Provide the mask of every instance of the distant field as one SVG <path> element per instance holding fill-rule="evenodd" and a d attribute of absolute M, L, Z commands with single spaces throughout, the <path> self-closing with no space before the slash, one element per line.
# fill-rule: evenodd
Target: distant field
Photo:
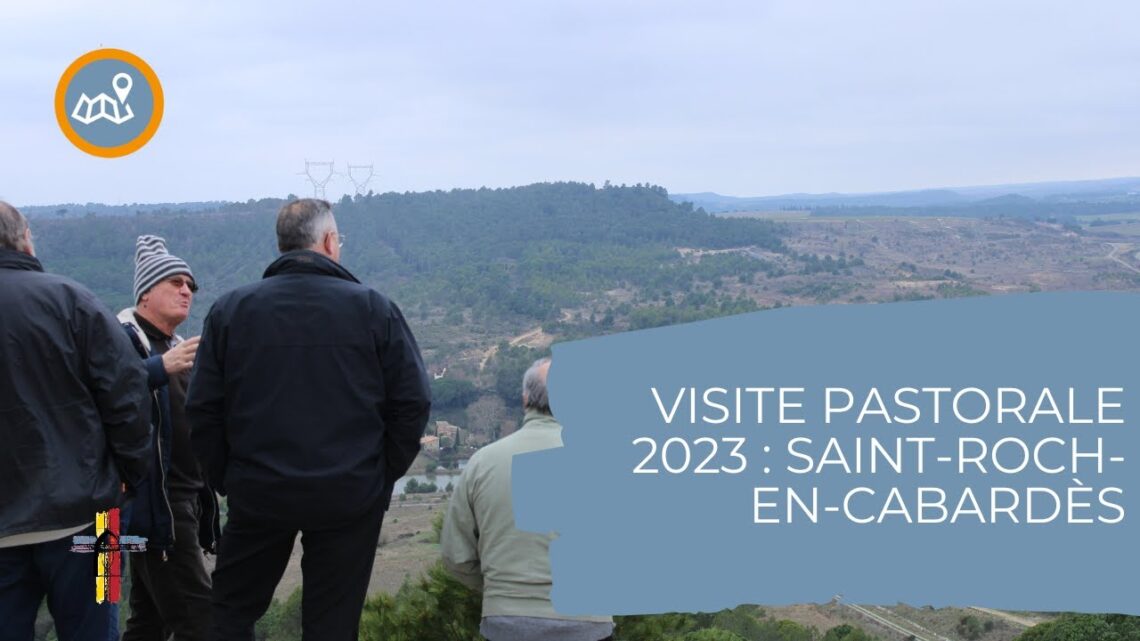
<path fill-rule="evenodd" d="M 1111 221 L 1136 220 L 1140 220 L 1140 212 L 1133 212 L 1129 213 L 1125 213 L 1098 215 L 1077 216 L 1076 219 L 1082 223 L 1089 223 L 1096 220 Z"/>
<path fill-rule="evenodd" d="M 810 212 L 806 211 L 789 211 L 783 210 L 763 211 L 759 210 L 757 211 L 719 212 L 712 214 L 719 217 L 732 218 L 754 218 L 779 221 L 788 220 L 806 219 L 810 217 Z"/>
<path fill-rule="evenodd" d="M 721 212 L 713 214 L 718 217 L 735 218 L 752 218 L 777 221 L 792 222 L 840 222 L 854 220 L 920 220 L 926 218 L 957 218 L 970 219 L 970 217 L 940 216 L 913 216 L 901 215 L 897 216 L 885 215 L 831 216 L 813 216 L 810 211 L 796 210 L 797 211 L 777 210 L 767 211 L 759 210 L 757 211 Z M 1107 222 L 1130 221 L 1140 221 L 1140 211 L 1134 212 L 1112 214 L 1075 216 L 1077 221 L 1086 225 L 1098 220 Z"/>
<path fill-rule="evenodd" d="M 1114 214 L 1095 216 L 1078 216 L 1078 220 L 1083 224 L 1086 231 L 1093 232 L 1101 232 L 1131 237 L 1140 236 L 1140 212 Z M 1097 221 L 1114 224 L 1107 224 L 1093 225 Z"/>
<path fill-rule="evenodd" d="M 1140 224 L 1133 224 L 1129 225 L 1118 225 L 1101 227 L 1100 229 L 1110 230 L 1123 236 L 1140 236 Z"/>
<path fill-rule="evenodd" d="M 877 215 L 843 216 L 813 216 L 810 211 L 792 211 L 779 210 L 775 211 L 753 211 L 731 212 L 718 212 L 713 215 L 720 217 L 751 218 L 787 222 L 798 222 L 831 223 L 858 220 L 880 220 L 878 221 L 920 219 L 926 217 Z"/>

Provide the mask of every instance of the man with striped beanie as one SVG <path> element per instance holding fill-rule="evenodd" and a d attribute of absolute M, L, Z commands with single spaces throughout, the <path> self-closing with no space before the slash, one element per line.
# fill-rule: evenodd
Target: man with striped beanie
<path fill-rule="evenodd" d="M 134 289 L 134 299 L 137 305 L 140 298 L 158 283 L 171 276 L 182 275 L 188 276 L 190 284 L 194 283 L 192 271 L 186 262 L 168 252 L 165 240 L 160 237 L 152 235 L 143 235 L 138 237 L 136 243 Z M 196 287 L 190 291 L 196 291 Z"/>
<path fill-rule="evenodd" d="M 118 314 L 140 357 L 144 358 L 151 391 L 155 457 L 151 474 L 140 488 L 131 510 L 127 533 L 147 537 L 147 552 L 130 557 L 132 586 L 130 596 L 131 613 L 123 639 L 127 641 L 165 640 L 172 633 L 175 641 L 206 639 L 210 614 L 210 582 L 202 550 L 212 551 L 218 532 L 216 497 L 204 480 L 190 443 L 190 427 L 185 414 L 186 388 L 200 338 L 181 339 L 174 331 L 188 316 L 197 285 L 188 263 L 168 252 L 164 238 L 146 235 L 138 237 L 135 259 L 134 294 L 136 305 Z"/>

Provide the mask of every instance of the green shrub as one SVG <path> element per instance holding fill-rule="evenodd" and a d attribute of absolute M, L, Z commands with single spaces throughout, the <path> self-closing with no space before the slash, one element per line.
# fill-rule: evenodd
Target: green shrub
<path fill-rule="evenodd" d="M 1140 641 L 1140 617 L 1114 614 L 1064 614 L 1055 620 L 1034 626 L 1017 637 L 1014 641 Z"/>
<path fill-rule="evenodd" d="M 682 641 L 747 641 L 746 639 L 732 632 L 718 628 L 708 628 L 697 631 L 691 632 L 682 637 Z"/>
<path fill-rule="evenodd" d="M 298 588 L 283 603 L 277 600 L 273 601 L 270 607 L 255 626 L 255 638 L 259 641 L 301 641 L 301 621 L 302 589 Z"/>
<path fill-rule="evenodd" d="M 436 562 L 424 575 L 413 581 L 406 581 L 395 596 L 381 594 L 369 599 L 365 604 L 361 617 L 359 637 L 360 641 L 482 641 L 478 631 L 481 615 L 481 595 L 463 585 L 449 575 L 440 562 Z"/>
<path fill-rule="evenodd" d="M 971 615 L 967 615 L 960 618 L 959 622 L 956 627 L 956 631 L 958 635 L 970 641 L 974 641 L 980 638 L 984 631 L 981 621 L 975 616 Z"/>

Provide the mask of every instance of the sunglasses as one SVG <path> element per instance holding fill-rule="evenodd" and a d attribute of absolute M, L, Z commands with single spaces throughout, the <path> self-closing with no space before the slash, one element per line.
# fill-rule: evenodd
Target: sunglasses
<path fill-rule="evenodd" d="M 165 281 L 180 291 L 183 286 L 187 286 L 192 293 L 196 293 L 199 288 L 193 279 L 180 276 L 177 276 L 166 279 Z"/>

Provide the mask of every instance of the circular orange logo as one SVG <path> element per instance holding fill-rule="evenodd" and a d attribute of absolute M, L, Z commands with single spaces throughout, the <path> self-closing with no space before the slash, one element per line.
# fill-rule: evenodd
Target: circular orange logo
<path fill-rule="evenodd" d="M 138 56 L 123 50 L 107 48 L 92 51 L 76 59 L 62 74 L 55 93 L 55 114 L 62 132 L 78 149 L 96 156 L 110 158 L 124 156 L 138 150 L 153 137 L 162 119 L 164 104 L 162 87 L 153 69 Z"/>

